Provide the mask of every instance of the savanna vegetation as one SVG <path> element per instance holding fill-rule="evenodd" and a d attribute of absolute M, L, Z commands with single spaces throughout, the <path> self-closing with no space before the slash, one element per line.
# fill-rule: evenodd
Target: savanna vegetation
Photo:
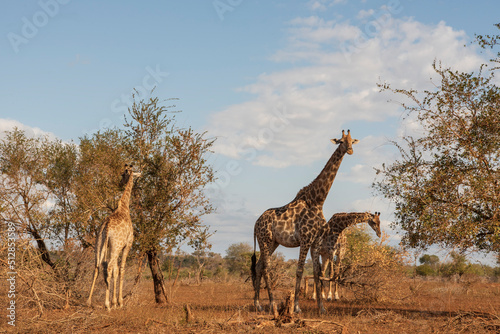
<path fill-rule="evenodd" d="M 44 137 L 30 137 L 18 129 L 6 132 L 0 140 L 0 239 L 3 296 L 11 290 L 10 275 L 15 269 L 16 328 L 2 322 L 1 331 L 36 332 L 155 332 L 246 332 L 287 333 L 291 331 L 313 333 L 495 333 L 500 331 L 499 266 L 478 264 L 465 254 L 470 250 L 500 254 L 500 94 L 495 76 L 500 58 L 498 53 L 490 63 L 481 65 L 475 72 L 466 73 L 443 67 L 437 60 L 433 66 L 439 81 L 427 89 L 398 89 L 385 82 L 379 85 L 382 91 L 396 93 L 407 117 L 419 125 L 419 131 L 393 141 L 400 158 L 382 165 L 373 186 L 375 191 L 395 204 L 394 226 L 403 231 L 400 247 L 390 247 L 385 238 L 373 239 L 368 231 L 354 228 L 349 231 L 347 252 L 341 264 L 338 281 L 341 285 L 341 300 L 327 303 L 327 315 L 318 315 L 316 303 L 304 297 L 300 315 L 285 312 L 293 285 L 296 262 L 274 253 L 271 283 L 277 292 L 275 297 L 283 302 L 278 314 L 257 314 L 252 306 L 253 292 L 249 276 L 251 245 L 232 244 L 223 255 L 211 252 L 211 229 L 203 223 L 203 216 L 215 211 L 203 189 L 214 180 L 214 171 L 207 161 L 213 141 L 207 134 L 180 127 L 175 123 L 175 107 L 154 97 L 133 103 L 122 128 L 106 130 L 80 138 L 78 144 Z M 102 222 L 117 206 L 121 191 L 118 185 L 119 175 L 127 162 L 143 173 L 133 188 L 130 209 L 135 231 L 134 246 L 129 256 L 124 290 L 126 294 L 124 309 L 107 312 L 100 304 L 92 308 L 85 307 L 93 266 L 94 242 Z M 487 51 L 497 46 L 499 36 L 477 36 L 477 43 Z M 443 260 L 428 250 L 433 244 L 452 250 Z M 103 301 L 103 283 L 100 279 L 95 299 Z M 180 245 L 192 246 L 191 254 L 180 251 Z M 7 256 L 15 251 L 14 262 Z"/>

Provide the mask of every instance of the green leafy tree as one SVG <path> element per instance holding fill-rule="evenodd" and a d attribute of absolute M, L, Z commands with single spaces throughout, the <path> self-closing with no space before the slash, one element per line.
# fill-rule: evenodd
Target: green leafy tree
<path fill-rule="evenodd" d="M 4 209 L 1 213 L 2 226 L 7 226 L 8 223 L 13 223 L 16 227 L 19 235 L 29 236 L 35 243 L 39 254 L 43 261 L 56 271 L 56 266 L 51 257 L 45 240 L 50 238 L 50 230 L 49 209 L 46 205 L 50 198 L 50 192 L 40 184 L 43 179 L 43 172 L 48 169 L 47 161 L 40 158 L 48 141 L 48 138 L 30 138 L 21 130 L 16 129 L 5 133 L 5 138 L 0 141 L 0 169 L 1 173 L 0 184 L 0 200 Z"/>
<path fill-rule="evenodd" d="M 401 155 L 399 159 L 378 169 L 381 178 L 373 185 L 378 192 L 395 203 L 395 225 L 404 231 L 402 242 L 407 246 L 424 248 L 432 244 L 457 247 L 463 249 L 474 247 L 488 251 L 500 250 L 500 130 L 500 90 L 493 79 L 494 71 L 487 71 L 487 64 L 483 64 L 476 72 L 467 73 L 445 68 L 436 62 L 432 65 L 441 82 L 433 90 L 394 89 L 388 84 L 380 85 L 381 89 L 405 96 L 410 102 L 402 104 L 408 116 L 414 117 L 420 125 L 422 135 L 418 137 L 406 136 L 394 143 Z M 485 39 L 495 46 L 497 40 Z"/>
<path fill-rule="evenodd" d="M 235 244 L 231 244 L 226 251 L 226 256 L 224 257 L 229 273 L 233 274 L 237 274 L 241 276 L 248 275 L 250 274 L 251 257 L 253 253 L 253 248 L 247 243 L 237 243 Z"/>
<path fill-rule="evenodd" d="M 418 275 L 425 276 L 434 276 L 439 274 L 439 257 L 435 255 L 424 254 L 424 255 L 419 258 L 420 265 L 416 267 L 416 272 Z"/>
<path fill-rule="evenodd" d="M 81 137 L 78 149 L 79 157 L 74 178 L 73 189 L 76 203 L 75 208 L 77 216 L 73 221 L 74 228 L 78 239 L 84 248 L 93 247 L 97 235 L 102 224 L 108 215 L 112 213 L 118 206 L 118 202 L 122 193 L 118 183 L 125 163 L 130 164 L 130 157 L 128 141 L 122 130 L 114 129 L 109 130 Z"/>
<path fill-rule="evenodd" d="M 142 173 L 135 186 L 131 206 L 131 214 L 135 229 L 135 242 L 139 251 L 147 256 L 152 275 L 156 303 L 161 304 L 167 302 L 159 256 L 162 253 L 169 254 L 184 240 L 199 240 L 209 236 L 202 227 L 201 217 L 214 211 L 203 190 L 205 186 L 214 181 L 214 173 L 206 159 L 214 140 L 205 139 L 205 133 L 197 133 L 190 128 L 182 129 L 177 127 L 171 110 L 175 105 L 165 106 L 155 97 L 147 100 L 135 101 L 129 111 L 129 116 L 125 122 L 125 133 L 128 141 L 130 156 Z"/>
<path fill-rule="evenodd" d="M 426 264 L 431 266 L 435 266 L 439 264 L 439 257 L 435 255 L 424 254 L 424 255 L 419 258 L 419 262 L 422 264 Z"/>
<path fill-rule="evenodd" d="M 75 246 L 76 235 L 73 223 L 76 216 L 73 186 L 78 156 L 76 145 L 58 140 L 52 140 L 47 137 L 29 137 L 20 129 L 4 132 L 5 137 L 0 142 L 0 201 L 2 209 L 0 213 L 1 226 L 15 225 L 20 240 L 27 239 L 28 243 L 24 246 L 27 252 L 33 255 L 26 261 L 21 261 L 17 270 L 30 278 L 39 278 L 36 271 L 32 271 L 33 266 L 44 272 L 45 283 L 38 283 L 54 289 L 52 296 L 57 296 L 58 301 L 65 300 L 65 306 L 69 306 L 71 291 L 78 293 L 79 289 L 74 286 L 82 277 L 83 273 L 81 265 L 84 258 Z M 54 303 L 44 298 L 38 301 L 41 311 L 45 302 Z M 42 268 L 46 264 L 51 269 Z M 47 298 L 51 299 L 51 295 L 47 293 Z M 59 295 L 64 292 L 65 296 Z"/>
<path fill-rule="evenodd" d="M 471 265 L 464 254 L 458 253 L 454 251 L 450 253 L 451 261 L 444 264 L 441 269 L 442 273 L 446 276 L 458 275 L 461 276 L 466 273 L 473 273 L 471 269 Z"/>

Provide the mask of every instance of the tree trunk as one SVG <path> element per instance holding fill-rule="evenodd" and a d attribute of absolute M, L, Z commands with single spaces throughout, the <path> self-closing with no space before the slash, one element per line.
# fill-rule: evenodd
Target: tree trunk
<path fill-rule="evenodd" d="M 158 255 L 156 251 L 147 251 L 148 262 L 152 275 L 154 287 L 155 300 L 157 304 L 162 305 L 167 302 L 166 296 L 166 292 L 164 290 L 164 280 L 163 275 L 160 268 L 159 263 Z"/>

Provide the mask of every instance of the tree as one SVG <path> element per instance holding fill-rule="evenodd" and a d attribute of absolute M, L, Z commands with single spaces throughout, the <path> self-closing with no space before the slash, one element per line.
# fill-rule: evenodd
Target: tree
<path fill-rule="evenodd" d="M 50 255 L 49 250 L 45 240 L 52 239 L 52 243 L 65 245 L 72 236 L 71 222 L 73 200 L 71 183 L 73 179 L 77 158 L 77 151 L 75 145 L 63 143 L 59 140 L 51 140 L 46 137 L 29 138 L 22 130 L 15 129 L 5 132 L 5 139 L 0 141 L 0 199 L 4 208 L 0 214 L 0 220 L 5 223 L 12 222 L 16 225 L 18 233 L 30 236 L 35 242 L 39 253 L 43 261 L 55 270 L 56 266 Z"/>
<path fill-rule="evenodd" d="M 393 142 L 402 156 L 398 160 L 377 170 L 381 177 L 374 185 L 375 190 L 395 203 L 395 225 L 400 227 L 405 233 L 401 241 L 407 246 L 424 248 L 432 244 L 457 247 L 463 249 L 474 247 L 488 251 L 500 251 L 500 90 L 494 81 L 494 71 L 486 71 L 488 65 L 483 63 L 476 72 L 467 73 L 445 68 L 435 61 L 433 67 L 441 82 L 434 90 L 392 89 L 389 84 L 380 84 L 381 90 L 388 91 L 407 97 L 411 104 L 402 104 L 408 116 L 415 117 L 421 128 L 422 135 L 418 137 L 404 136 L 400 142 Z M 490 46 L 496 45 L 496 39 L 482 39 L 490 42 Z"/>
<path fill-rule="evenodd" d="M 168 117 L 175 105 L 165 106 L 156 97 L 146 100 L 134 101 L 124 125 L 130 156 L 142 173 L 135 186 L 131 206 L 131 213 L 135 228 L 135 242 L 140 252 L 147 255 L 148 261 L 152 274 L 156 302 L 160 304 L 167 302 L 164 287 L 164 280 L 158 255 L 163 251 L 168 254 L 183 241 L 187 239 L 199 239 L 203 232 L 201 217 L 214 211 L 203 190 L 206 185 L 214 181 L 214 173 L 206 158 L 214 140 L 204 139 L 205 133 L 196 133 L 191 128 L 181 129 L 176 126 L 174 117 Z"/>
<path fill-rule="evenodd" d="M 27 251 L 38 259 L 29 259 L 27 266 L 19 265 L 18 271 L 35 278 L 37 273 L 29 270 L 31 264 L 36 263 L 40 270 L 43 264 L 51 268 L 43 276 L 56 291 L 65 293 L 66 306 L 69 306 L 69 298 L 74 285 L 83 275 L 81 265 L 84 257 L 73 253 L 75 233 L 72 222 L 75 217 L 73 188 L 72 184 L 74 180 L 77 161 L 77 149 L 75 145 L 46 137 L 29 137 L 20 129 L 5 132 L 5 138 L 0 141 L 0 201 L 1 205 L 0 218 L 3 227 L 11 224 L 15 225 L 19 239 L 28 238 Z M 44 301 L 39 301 L 41 309 Z"/>
<path fill-rule="evenodd" d="M 419 258 L 419 262 L 422 264 L 426 264 L 432 266 L 436 266 L 439 262 L 439 257 L 435 255 L 424 254 L 424 255 Z"/>
<path fill-rule="evenodd" d="M 229 273 L 235 274 L 235 273 L 241 276 L 248 275 L 250 274 L 251 257 L 253 253 L 252 247 L 247 243 L 243 243 L 231 244 L 226 251 L 226 256 L 224 257 Z"/>
<path fill-rule="evenodd" d="M 424 255 L 419 258 L 420 265 L 416 267 L 416 272 L 418 275 L 425 276 L 431 276 L 438 275 L 439 271 L 439 257 L 435 255 L 424 254 Z"/>
<path fill-rule="evenodd" d="M 209 227 L 200 228 L 195 234 L 196 236 L 187 243 L 194 249 L 193 255 L 196 257 L 196 275 L 195 273 L 197 284 L 201 284 L 200 283 L 203 277 L 203 269 L 207 261 L 207 256 L 212 246 L 208 239 L 215 233 L 209 233 Z"/>
<path fill-rule="evenodd" d="M 110 129 L 80 138 L 78 150 L 78 162 L 74 178 L 73 187 L 77 217 L 72 220 L 76 236 L 84 248 L 93 247 L 96 237 L 105 218 L 117 208 L 121 193 L 118 182 L 125 163 L 131 164 L 128 141 L 121 129 Z"/>

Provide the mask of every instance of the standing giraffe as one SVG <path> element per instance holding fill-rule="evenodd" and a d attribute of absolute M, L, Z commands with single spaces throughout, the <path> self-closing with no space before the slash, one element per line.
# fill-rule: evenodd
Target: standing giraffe
<path fill-rule="evenodd" d="M 142 175 L 132 171 L 133 166 L 125 164 L 125 170 L 122 175 L 120 186 L 125 185 L 125 189 L 116 209 L 106 220 L 102 226 L 96 240 L 95 252 L 96 251 L 94 275 L 89 297 L 86 305 L 91 306 L 93 290 L 99 273 L 99 269 L 103 264 L 104 276 L 106 287 L 105 305 L 108 311 L 110 310 L 109 293 L 110 295 L 110 280 L 113 276 L 113 288 L 112 307 L 116 307 L 117 302 L 116 287 L 119 274 L 118 304 L 119 308 L 123 306 L 123 297 L 122 292 L 124 272 L 127 257 L 133 242 L 133 228 L 130 216 L 129 207 L 130 197 L 133 184 L 133 178 Z M 118 271 L 118 257 L 122 251 L 121 263 Z"/>
<path fill-rule="evenodd" d="M 358 143 L 358 139 L 352 139 L 349 130 L 346 136 L 343 130 L 341 139 L 332 139 L 332 142 L 339 145 L 332 155 L 319 175 L 310 184 L 299 191 L 294 200 L 283 207 L 268 209 L 256 221 L 254 229 L 254 253 L 252 257 L 252 278 L 255 294 L 254 303 L 257 310 L 262 311 L 259 300 L 261 279 L 263 275 L 267 288 L 272 311 L 274 305 L 274 301 L 269 279 L 270 257 L 279 245 L 287 247 L 300 247 L 300 253 L 297 267 L 295 293 L 294 310 L 297 314 L 301 311 L 299 305 L 299 294 L 304 265 L 309 249 L 313 258 L 314 279 L 318 289 L 321 283 L 319 279 L 320 272 L 319 249 L 322 243 L 322 236 L 327 228 L 327 224 L 323 214 L 323 204 L 331 187 L 343 158 L 346 153 L 350 155 L 353 153 L 352 145 Z M 257 263 L 255 252 L 257 239 L 260 250 L 260 257 Z M 318 297 L 318 306 L 321 313 L 325 313 L 322 300 Z"/>
<path fill-rule="evenodd" d="M 337 280 L 340 269 L 340 262 L 345 252 L 346 245 L 347 241 L 344 233 L 348 227 L 361 223 L 368 223 L 380 239 L 381 234 L 380 225 L 380 212 L 376 212 L 372 214 L 368 212 L 352 212 L 350 213 L 338 213 L 333 215 L 328 222 L 328 229 L 324 237 L 323 243 L 319 252 L 322 259 L 322 263 L 321 276 L 326 278 L 327 264 L 330 268 L 329 293 L 329 300 L 331 300 L 333 278 L 335 275 L 335 299 L 338 300 L 338 285 Z M 337 256 L 336 263 L 336 271 L 333 267 L 333 259 L 335 255 Z M 317 289 L 314 285 L 313 295 L 313 299 L 316 299 L 316 293 Z M 324 291 L 322 285 L 321 296 L 324 299 Z"/>
<path fill-rule="evenodd" d="M 347 249 L 347 228 L 340 233 L 331 253 L 327 251 L 325 251 L 325 247 L 328 242 L 328 236 L 324 237 L 323 247 L 320 252 L 322 264 L 321 276 L 326 278 L 326 273 L 329 268 L 330 272 L 330 279 L 334 276 L 338 278 L 340 273 L 341 263 Z M 337 280 L 334 281 L 330 280 L 329 283 L 329 288 L 327 298 L 323 292 L 322 298 L 331 301 L 332 299 L 339 300 L 339 292 Z M 316 300 L 316 288 L 313 284 L 313 294 L 312 299 Z M 306 285 L 308 277 L 306 277 L 304 281 Z"/>

